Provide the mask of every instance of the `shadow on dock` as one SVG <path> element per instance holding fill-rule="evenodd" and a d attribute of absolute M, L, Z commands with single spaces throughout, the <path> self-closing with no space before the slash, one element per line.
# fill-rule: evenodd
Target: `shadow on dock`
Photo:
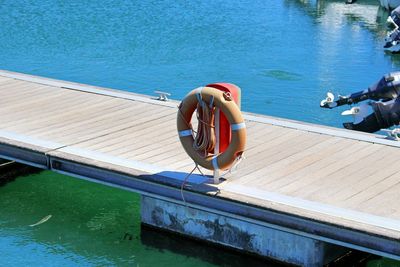
<path fill-rule="evenodd" d="M 190 174 L 186 172 L 167 171 L 163 171 L 155 174 L 141 175 L 140 178 L 144 180 L 160 183 L 171 186 L 180 188 L 182 186 L 187 190 L 191 190 L 195 189 L 196 192 L 209 193 L 207 194 L 216 195 L 219 193 L 219 189 L 212 184 L 213 177 L 208 175 L 194 174 Z"/>

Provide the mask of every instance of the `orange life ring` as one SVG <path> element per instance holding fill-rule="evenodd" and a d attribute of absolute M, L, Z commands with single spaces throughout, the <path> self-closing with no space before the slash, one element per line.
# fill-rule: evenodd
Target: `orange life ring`
<path fill-rule="evenodd" d="M 217 89 L 209 87 L 201 87 L 191 91 L 180 104 L 177 119 L 177 127 L 180 140 L 186 152 L 196 163 L 205 168 L 211 170 L 215 170 L 219 169 L 224 170 L 228 169 L 234 162 L 237 157 L 241 156 L 245 148 L 246 138 L 246 129 L 244 120 L 238 107 L 229 95 Z M 193 114 L 197 107 L 198 103 L 210 105 L 214 105 L 222 111 L 230 123 L 232 134 L 231 141 L 227 149 L 222 153 L 218 155 L 202 155 L 197 151 L 193 147 L 194 140 L 193 135 L 193 130 L 191 124 L 191 119 Z"/>

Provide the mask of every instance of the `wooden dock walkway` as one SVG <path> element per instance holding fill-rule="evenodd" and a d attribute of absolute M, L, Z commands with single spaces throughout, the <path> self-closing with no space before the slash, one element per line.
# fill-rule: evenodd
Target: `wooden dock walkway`
<path fill-rule="evenodd" d="M 393 258 L 400 260 L 400 142 L 388 140 L 380 136 L 246 113 L 246 124 L 248 131 L 248 141 L 245 158 L 234 173 L 226 175 L 226 180 L 218 185 L 204 184 L 205 177 L 193 174 L 184 190 L 185 202 L 262 221 L 269 225 L 276 225 L 284 230 L 320 240 Z M 180 187 L 185 176 L 193 169 L 194 165 L 181 146 L 176 129 L 177 101 L 163 102 L 141 95 L 5 71 L 0 71 L 0 157 L 13 160 L 75 176 L 152 195 L 181 200 Z"/>

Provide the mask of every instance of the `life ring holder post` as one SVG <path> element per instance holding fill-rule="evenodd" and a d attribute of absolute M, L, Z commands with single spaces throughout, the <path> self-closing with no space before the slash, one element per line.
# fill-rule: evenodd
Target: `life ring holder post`
<path fill-rule="evenodd" d="M 218 108 L 217 107 L 215 111 L 215 115 L 214 120 L 215 120 L 214 127 L 215 125 L 216 144 L 214 150 L 214 154 L 217 155 L 219 154 L 220 140 L 220 109 Z M 221 176 L 220 169 L 214 169 L 213 172 L 213 184 L 218 184 L 220 180 Z"/>
<path fill-rule="evenodd" d="M 214 154 L 217 155 L 221 152 L 224 152 L 229 143 L 231 138 L 230 131 L 230 125 L 225 116 L 221 114 L 220 109 L 216 106 L 215 113 L 214 122 L 215 130 L 216 142 L 214 150 Z M 227 92 L 231 94 L 234 101 L 240 109 L 241 105 L 241 89 L 237 86 L 233 84 L 227 83 L 215 83 L 206 85 L 206 87 L 211 87 L 219 90 L 223 92 Z M 217 185 L 220 181 L 221 175 L 221 169 L 213 169 L 213 179 L 212 183 Z M 221 140 L 221 135 L 225 135 L 227 139 Z"/>

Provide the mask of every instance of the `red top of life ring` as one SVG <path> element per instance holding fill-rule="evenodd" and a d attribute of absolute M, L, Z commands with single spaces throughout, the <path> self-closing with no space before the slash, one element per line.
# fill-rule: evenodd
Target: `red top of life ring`
<path fill-rule="evenodd" d="M 219 135 L 219 143 L 218 152 L 220 153 L 225 151 L 229 145 L 229 144 L 231 140 L 231 130 L 230 125 L 226 117 L 222 112 L 218 111 L 216 112 L 219 112 L 219 133 L 215 133 Z M 212 83 L 214 84 L 209 84 L 205 86 L 208 87 L 212 87 L 224 92 L 229 92 L 232 96 L 233 99 L 238 106 L 240 111 L 241 105 L 241 89 L 237 86 L 233 84 L 229 83 Z"/>

